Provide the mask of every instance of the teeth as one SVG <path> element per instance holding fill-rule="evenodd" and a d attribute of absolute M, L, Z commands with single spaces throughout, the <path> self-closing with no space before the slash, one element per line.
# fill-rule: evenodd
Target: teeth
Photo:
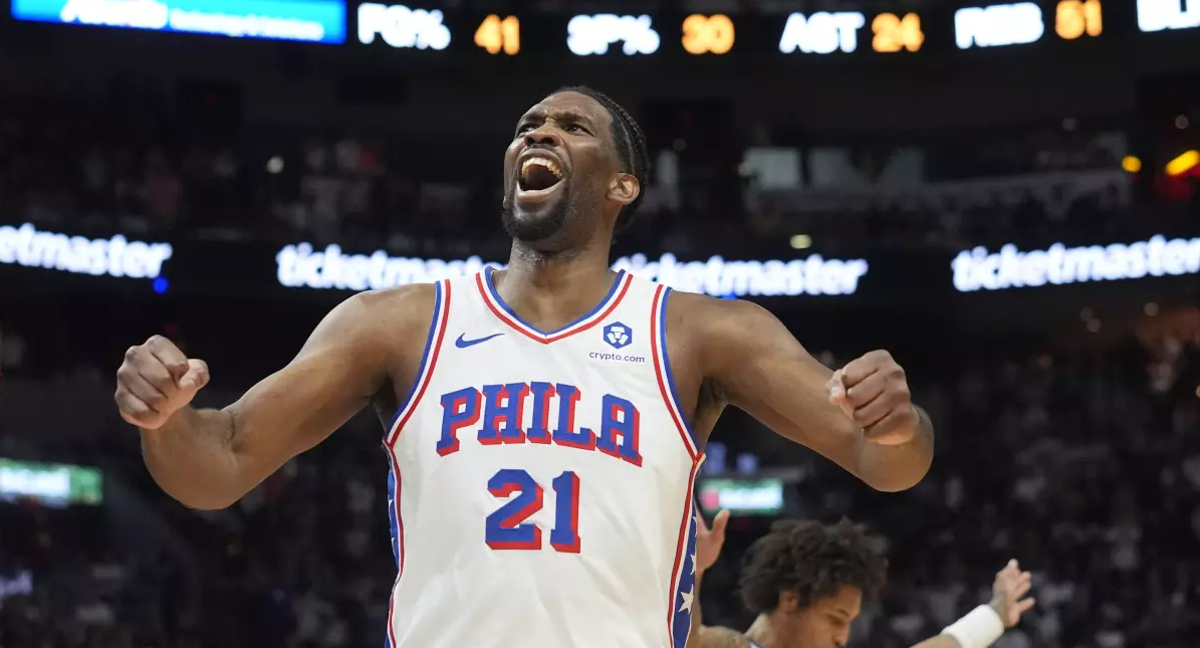
<path fill-rule="evenodd" d="M 539 165 L 544 167 L 551 171 L 557 179 L 562 179 L 563 175 L 562 171 L 556 163 L 546 158 L 533 157 L 522 162 L 521 171 L 523 174 L 530 166 Z"/>

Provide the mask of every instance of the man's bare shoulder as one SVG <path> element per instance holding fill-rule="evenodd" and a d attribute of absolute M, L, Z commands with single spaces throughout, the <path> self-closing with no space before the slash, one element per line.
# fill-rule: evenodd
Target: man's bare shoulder
<path fill-rule="evenodd" d="M 694 293 L 673 291 L 668 301 L 666 318 L 670 333 L 682 331 L 689 347 L 714 345 L 724 347 L 726 341 L 742 339 L 767 330 L 774 334 L 780 326 L 778 319 L 763 307 L 755 303 L 739 299 L 720 299 Z"/>
<path fill-rule="evenodd" d="M 370 347 L 379 352 L 396 349 L 398 345 L 423 346 L 432 318 L 436 295 L 434 284 L 411 284 L 388 289 L 368 291 L 356 294 L 343 302 L 332 311 L 322 326 L 334 335 L 345 336 L 346 343 Z"/>
<path fill-rule="evenodd" d="M 721 327 L 752 323 L 760 318 L 775 319 L 771 313 L 756 303 L 740 299 L 723 299 L 690 292 L 672 291 L 667 304 L 668 318 L 678 317 L 696 324 Z"/>
<path fill-rule="evenodd" d="M 688 642 L 688 648 L 749 648 L 750 644 L 745 635 L 729 628 L 704 626 L 699 628 L 694 639 Z"/>
<path fill-rule="evenodd" d="M 422 322 L 427 327 L 432 317 L 436 296 L 435 283 L 419 283 L 399 286 L 392 288 L 360 292 L 347 301 L 357 301 L 359 315 L 376 321 L 387 320 L 392 322 L 413 320 Z"/>

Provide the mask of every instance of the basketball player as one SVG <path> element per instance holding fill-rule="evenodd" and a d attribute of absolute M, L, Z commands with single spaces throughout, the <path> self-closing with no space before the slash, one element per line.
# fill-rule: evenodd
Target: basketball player
<path fill-rule="evenodd" d="M 899 492 L 922 479 L 932 461 L 933 431 L 928 417 L 912 404 L 904 372 L 887 351 L 873 351 L 832 373 L 812 358 L 775 317 L 753 303 L 682 293 L 608 268 L 613 231 L 633 217 L 649 168 L 642 130 L 621 107 L 599 92 L 583 88 L 554 92 L 522 115 L 504 157 L 502 223 L 513 239 L 508 269 L 354 295 L 332 311 L 318 326 L 296 358 L 224 409 L 194 409 L 187 405 L 209 379 L 208 367 L 160 336 L 128 350 L 119 372 L 115 400 L 124 419 L 140 428 L 145 464 L 162 489 L 189 507 L 213 510 L 231 505 L 291 458 L 321 442 L 370 402 L 385 422 L 384 446 L 389 459 L 390 512 L 398 574 L 392 592 L 387 641 L 394 648 L 521 646 L 525 648 L 683 648 L 690 628 L 695 531 L 691 496 L 703 448 L 718 416 L 728 404 L 742 408 L 785 437 L 820 452 L 876 489 Z"/>
<path fill-rule="evenodd" d="M 846 519 L 837 525 L 823 526 L 815 521 L 785 520 L 774 523 L 771 532 L 756 541 L 744 556 L 741 586 L 743 601 L 758 617 L 744 634 L 727 628 L 702 627 L 700 605 L 693 604 L 695 629 L 686 648 L 841 648 L 847 644 L 852 622 L 859 616 L 863 604 L 876 598 L 885 584 L 887 563 L 876 541 Z M 1031 578 L 1013 559 L 997 574 L 993 586 L 993 598 L 947 628 L 940 635 L 921 642 L 912 648 L 987 648 L 1035 604 L 1033 598 L 1024 598 L 1031 588 Z M 717 514 L 711 531 L 697 515 L 697 593 L 703 573 L 716 561 L 723 543 L 728 510 Z"/>

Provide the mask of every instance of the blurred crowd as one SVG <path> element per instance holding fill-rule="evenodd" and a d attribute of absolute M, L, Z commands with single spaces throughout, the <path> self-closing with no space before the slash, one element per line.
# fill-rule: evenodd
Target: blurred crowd
<path fill-rule="evenodd" d="M 993 353 L 916 383 L 918 399 L 931 412 L 940 433 L 934 470 L 921 485 L 905 494 L 874 493 L 826 462 L 771 435 L 743 417 L 727 416 L 713 438 L 763 457 L 762 466 L 801 466 L 805 477 L 798 486 L 803 515 L 828 522 L 849 516 L 886 539 L 891 565 L 889 587 L 881 605 L 869 609 L 853 630 L 853 647 L 901 648 L 929 636 L 986 598 L 994 572 L 1013 556 L 1034 573 L 1038 607 L 999 644 L 1003 648 L 1184 648 L 1200 642 L 1200 565 L 1193 558 L 1200 535 L 1200 424 L 1200 336 L 1193 332 L 1128 341 L 1101 349 Z M 54 446 L 46 434 L 6 435 L 0 442 L 0 455 L 101 463 L 109 477 L 109 502 L 100 510 L 49 510 L 28 504 L 0 504 L 0 646 L 7 648 L 178 646 L 273 646 L 337 648 L 382 642 L 389 587 L 395 574 L 386 521 L 386 466 L 378 445 L 379 423 L 363 413 L 324 445 L 292 462 L 231 509 L 213 513 L 189 512 L 157 491 L 141 466 L 135 439 L 108 411 L 91 418 L 110 423 Z M 704 603 L 707 623 L 746 627 L 749 621 L 735 592 L 740 553 L 763 529 L 758 521 L 735 518 L 723 557 L 705 578 Z M 56 381 L 6 382 L 9 414 L 15 403 L 37 410 L 37 392 L 79 393 L 78 408 L 105 408 L 108 393 L 64 376 Z M 145 509 L 141 521 L 126 509 Z M 217 391 L 214 403 L 233 396 Z"/>
<path fill-rule="evenodd" d="M 251 126 L 184 113 L 153 88 L 128 82 L 88 101 L 48 98 L 6 104 L 0 110 L 0 192 L 5 199 L 0 222 L 31 222 L 42 229 L 100 236 L 119 232 L 170 237 L 305 239 L 317 243 L 337 242 L 348 248 L 387 248 L 400 255 L 503 251 L 497 215 L 501 183 L 498 156 L 506 135 L 469 147 L 495 146 L 494 155 L 479 151 L 445 165 L 429 158 L 436 150 L 413 156 L 412 134 L 320 134 L 285 125 Z M 820 252 L 862 246 L 959 248 L 968 244 L 1004 242 L 1013 229 L 1044 238 L 1075 232 L 1116 236 L 1179 222 L 1169 210 L 1143 214 L 1130 209 L 1133 178 L 1119 169 L 1124 137 L 1118 132 L 1086 131 L 1070 120 L 1053 128 L 1030 129 L 1028 137 L 965 138 L 862 152 L 850 146 L 803 149 L 799 185 L 785 190 L 764 186 L 757 172 L 742 169 L 741 185 L 731 192 L 714 192 L 712 177 L 724 177 L 720 169 L 695 169 L 682 151 L 652 151 L 660 170 L 648 191 L 641 224 L 625 237 L 632 246 L 709 254 L 716 244 L 726 256 L 748 255 L 783 246 L 796 234 L 806 234 Z"/>
<path fill-rule="evenodd" d="M 867 492 L 820 460 L 800 487 L 807 515 L 830 521 L 845 514 L 881 533 L 890 548 L 891 582 L 880 609 L 868 613 L 856 629 L 858 646 L 901 648 L 931 635 L 989 597 L 992 575 L 1012 557 L 1034 572 L 1036 610 L 998 645 L 1013 648 L 1093 648 L 1193 646 L 1200 640 L 1200 569 L 1193 557 L 1200 534 L 1200 444 L 1193 434 L 1200 424 L 1200 339 L 1169 336 L 1145 341 L 1130 340 L 1100 352 L 1041 352 L 973 364 L 924 389 L 923 399 L 940 431 L 934 471 L 923 483 L 901 498 Z M 716 607 L 708 620 L 745 625 L 734 598 L 713 600 L 715 592 L 734 592 L 738 557 L 743 543 L 706 580 L 706 603 Z"/>
<path fill-rule="evenodd" d="M 939 429 L 937 457 L 931 476 L 909 493 L 884 495 L 870 491 L 822 459 L 780 440 L 740 415 L 726 416 L 713 438 L 763 458 L 762 465 L 803 466 L 802 514 L 829 522 L 848 515 L 888 541 L 892 582 L 881 605 L 870 609 L 852 633 L 854 647 L 901 648 L 933 633 L 985 599 L 994 572 L 1013 556 L 1035 574 L 1036 611 L 1003 639 L 1002 648 L 1189 648 L 1200 644 L 1200 564 L 1193 558 L 1200 533 L 1200 400 L 1200 336 L 1193 330 L 1085 350 L 1057 346 L 947 355 L 913 384 Z M 4 336 L 0 396 L 0 457 L 97 465 L 107 474 L 105 505 L 47 509 L 31 501 L 0 502 L 0 648 L 275 648 L 333 648 L 380 645 L 394 568 L 386 515 L 386 470 L 377 421 L 364 412 L 324 445 L 295 459 L 231 509 L 211 513 L 189 512 L 157 490 L 141 464 L 136 438 L 112 411 L 110 371 L 136 328 L 129 324 L 113 348 L 81 353 L 77 318 L 61 317 Z M 298 239 L 414 254 L 466 249 L 497 259 L 499 168 L 456 169 L 454 178 L 441 177 L 394 137 L 244 129 L 175 112 L 150 88 L 125 86 L 88 104 L 49 100 L 0 107 L 0 221 L 77 234 Z M 931 182 L 904 194 L 881 184 L 842 190 L 760 191 L 747 177 L 742 203 L 730 211 L 699 200 L 651 200 L 631 240 L 677 253 L 747 255 L 805 232 L 816 252 L 863 245 L 952 247 L 999 241 L 1016 230 L 1035 239 L 1080 232 L 1114 239 L 1195 219 L 1195 202 L 1178 209 L 1138 208 L 1110 150 L 1060 135 L 1035 141 L 1044 156 L 1007 146 L 993 156 L 929 156 Z M 749 621 L 735 593 L 740 553 L 764 528 L 753 520 L 735 520 L 723 559 L 706 576 L 703 605 L 707 622 L 745 628 Z M 224 336 L 212 322 L 205 350 L 227 347 L 228 365 L 261 377 L 245 356 L 294 352 L 292 331 L 256 340 Z M 245 386 L 242 375 L 204 391 L 212 405 L 225 405 Z M 705 194 L 680 179 L 680 196 Z M 187 335 L 150 326 L 173 337 L 187 351 Z"/>

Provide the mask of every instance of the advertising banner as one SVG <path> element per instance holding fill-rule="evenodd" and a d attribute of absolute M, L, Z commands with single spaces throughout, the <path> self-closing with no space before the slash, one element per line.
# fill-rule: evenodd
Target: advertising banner
<path fill-rule="evenodd" d="M 346 8 L 343 0 L 12 0 L 12 15 L 16 20 L 216 35 L 231 37 L 341 44 L 346 39 Z"/>
<path fill-rule="evenodd" d="M 730 259 L 720 255 L 683 259 L 670 252 L 636 252 L 616 257 L 611 267 L 685 291 L 726 298 L 892 302 L 904 306 L 920 301 L 935 305 L 956 297 L 979 300 L 983 294 L 1008 294 L 1019 288 L 1022 295 L 1044 295 L 1056 300 L 1062 287 L 1086 285 L 1104 291 L 1158 290 L 1165 279 L 1200 276 L 1200 239 L 1153 235 L 1139 241 L 1072 245 L 1055 243 L 1042 249 L 1006 244 L 993 251 L 981 246 L 961 251 L 877 249 L 860 254 L 838 255 L 811 253 L 791 257 Z M 29 224 L 0 226 L 0 285 L 44 294 L 52 286 L 76 286 L 89 290 L 107 282 L 160 293 L 181 292 L 254 297 L 325 295 L 338 299 L 352 293 L 473 274 L 488 266 L 503 267 L 502 263 L 477 256 L 450 258 L 400 256 L 383 249 L 349 250 L 337 244 L 279 243 L 177 239 L 170 242 L 119 234 L 96 238 L 42 230 Z"/>
<path fill-rule="evenodd" d="M 1145 241 L 1072 247 L 1057 243 L 1044 250 L 1020 251 L 1015 244 L 1003 245 L 998 253 L 989 253 L 983 246 L 959 252 L 952 262 L 953 284 L 958 292 L 988 291 L 1102 281 L 1125 280 L 1167 276 L 1194 275 L 1200 272 L 1200 238 L 1167 238 L 1158 234 Z"/>
<path fill-rule="evenodd" d="M 21 499 L 32 499 L 46 505 L 61 506 L 72 504 L 98 505 L 103 500 L 103 476 L 99 469 L 63 464 L 54 464 L 20 461 L 0 458 L 0 501 L 17 501 Z"/>
<path fill-rule="evenodd" d="M 704 261 L 682 262 L 669 252 L 652 261 L 641 253 L 616 259 L 612 267 L 682 290 L 722 297 L 824 295 L 850 295 L 856 292 L 859 281 L 869 270 L 865 259 L 842 260 L 826 259 L 814 254 L 802 259 L 780 260 L 727 260 L 715 255 Z M 386 251 L 378 250 L 370 254 L 345 254 L 340 246 L 332 244 L 317 252 L 308 242 L 283 247 L 277 255 L 277 277 L 281 285 L 293 288 L 360 290 L 386 288 L 416 282 L 425 282 L 477 272 L 487 265 L 502 266 L 497 263 L 486 263 L 477 256 L 455 260 L 390 257 Z"/>
<path fill-rule="evenodd" d="M 27 223 L 17 228 L 10 226 L 0 226 L 0 264 L 16 264 L 21 266 L 100 276 L 154 279 L 162 273 L 163 264 L 173 256 L 173 249 L 170 243 L 150 243 L 128 240 L 122 235 L 118 234 L 108 239 L 94 239 L 38 230 L 31 224 Z"/>

